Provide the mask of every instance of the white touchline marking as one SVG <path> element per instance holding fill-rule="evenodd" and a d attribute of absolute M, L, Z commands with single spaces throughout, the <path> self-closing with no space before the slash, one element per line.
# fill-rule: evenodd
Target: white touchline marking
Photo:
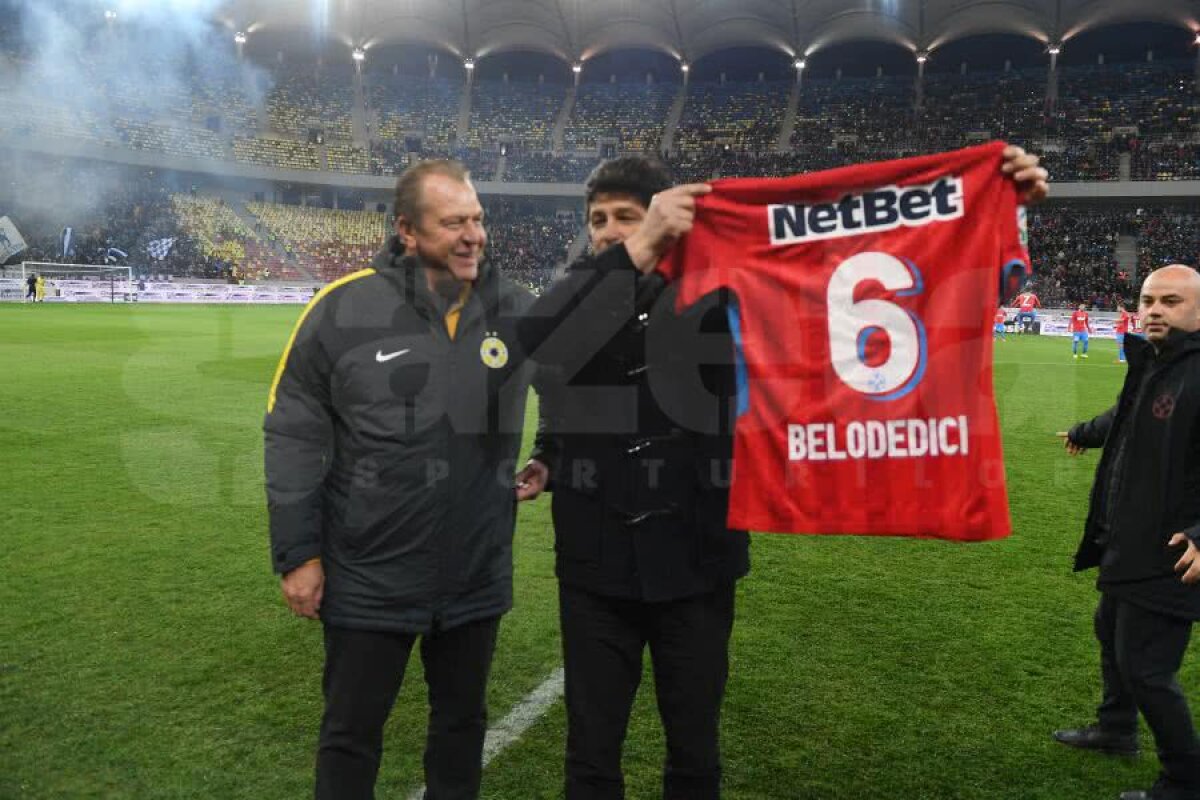
<path fill-rule="evenodd" d="M 485 767 L 497 756 L 515 742 L 546 713 L 564 695 L 564 670 L 560 666 L 550 674 L 543 682 L 524 698 L 499 722 L 490 727 L 486 735 L 483 750 L 483 766 Z M 406 800 L 423 800 L 426 788 L 422 786 L 410 794 Z"/>

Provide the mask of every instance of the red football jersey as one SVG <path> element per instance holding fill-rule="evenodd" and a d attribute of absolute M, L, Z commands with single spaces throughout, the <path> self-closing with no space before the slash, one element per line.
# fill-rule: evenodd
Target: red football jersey
<path fill-rule="evenodd" d="M 1072 315 L 1070 321 L 1070 331 L 1074 333 L 1086 333 L 1091 331 L 1089 314 L 1085 311 L 1076 310 Z"/>
<path fill-rule="evenodd" d="M 787 178 L 716 180 L 711 194 L 699 198 L 695 226 L 658 267 L 678 284 L 681 307 L 722 286 L 737 295 L 730 316 L 739 355 L 739 413 L 735 433 L 729 526 L 760 531 L 923 536 L 963 540 L 995 539 L 1010 533 L 1003 458 L 992 384 L 992 330 L 999 271 L 1029 265 L 1020 230 L 1016 186 L 1000 172 L 1002 142 L 948 153 L 854 166 Z"/>
<path fill-rule="evenodd" d="M 1123 335 L 1129 333 L 1132 323 L 1133 315 L 1126 310 L 1122 309 L 1117 320 L 1114 322 L 1114 333 L 1118 335 Z"/>
<path fill-rule="evenodd" d="M 1006 313 L 1002 308 L 996 312 L 994 320 L 996 324 L 1005 324 L 1007 317 Z"/>
<path fill-rule="evenodd" d="M 1023 293 L 1018 295 L 1015 301 L 1021 312 L 1029 312 L 1040 306 L 1040 300 L 1034 293 Z"/>

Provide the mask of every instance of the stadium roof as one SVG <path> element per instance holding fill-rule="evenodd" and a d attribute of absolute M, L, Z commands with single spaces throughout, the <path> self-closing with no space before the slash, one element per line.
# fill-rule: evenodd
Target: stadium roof
<path fill-rule="evenodd" d="M 793 56 L 804 56 L 838 43 L 862 40 L 886 40 L 916 52 L 931 51 L 950 41 L 977 34 L 1008 33 L 1028 36 L 1048 44 L 1065 41 L 1086 30 L 1117 22 L 1160 21 L 1200 32 L 1200 8 L 1189 0 L 227 0 L 218 16 L 230 29 L 250 32 L 262 30 L 316 32 L 344 42 L 347 47 L 370 47 L 407 41 L 438 45 L 466 59 L 514 49 L 551 52 L 570 64 L 616 48 L 641 47 L 665 51 L 683 61 L 694 61 L 710 53 L 736 46 L 757 45 L 779 49 Z"/>

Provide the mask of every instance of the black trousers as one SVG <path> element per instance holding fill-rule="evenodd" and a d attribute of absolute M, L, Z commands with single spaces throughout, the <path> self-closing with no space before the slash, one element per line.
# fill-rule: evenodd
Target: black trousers
<path fill-rule="evenodd" d="M 658 708 L 665 729 L 667 750 L 663 781 L 664 800 L 718 800 L 720 793 L 719 717 L 728 673 L 728 644 L 734 617 L 734 584 L 714 592 L 669 602 L 653 603 L 603 596 L 560 583 L 560 615 L 563 640 L 568 731 L 565 770 L 566 800 L 619 800 L 625 796 L 621 765 L 622 748 L 634 699 L 642 676 L 643 650 L 649 645 L 653 666 Z"/>
<path fill-rule="evenodd" d="M 1095 617 L 1095 631 L 1101 647 L 1103 698 L 1098 710 L 1098 722 L 1103 729 L 1122 734 L 1137 734 L 1137 713 L 1143 714 L 1153 733 L 1164 776 L 1170 785 L 1200 794 L 1200 748 L 1189 707 L 1176 677 L 1189 641 L 1192 627 L 1192 621 L 1154 612 L 1102 593 Z"/>
<path fill-rule="evenodd" d="M 326 657 L 323 684 L 325 707 L 318 744 L 315 797 L 319 800 L 372 800 L 382 753 L 383 729 L 401 685 L 410 653 L 418 635 L 354 630 L 325 625 L 324 634 Z M 425 672 L 430 708 L 424 763 L 427 800 L 476 800 L 479 796 L 482 768 L 482 750 L 487 727 L 486 686 L 499 626 L 499 617 L 421 636 L 420 651 Z"/>

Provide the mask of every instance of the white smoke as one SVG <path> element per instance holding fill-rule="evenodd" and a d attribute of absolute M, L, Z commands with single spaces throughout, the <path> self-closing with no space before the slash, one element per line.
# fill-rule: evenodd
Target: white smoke
<path fill-rule="evenodd" d="M 229 139 L 232 126 L 249 118 L 236 110 L 249 108 L 261 115 L 269 82 L 263 71 L 238 60 L 231 32 L 213 21 L 222 0 L 0 0 L 0 43 L 0 125 L 0 149 L 12 142 L 19 151 L 29 148 L 37 150 L 50 143 L 100 142 L 114 148 L 156 149 L 136 139 L 166 135 L 169 128 L 203 129 L 206 116 L 220 116 L 226 123 L 219 137 Z M 59 209 L 64 216 L 97 209 L 116 186 L 105 183 L 106 170 L 82 171 L 93 184 L 63 183 L 58 175 L 22 175 L 21 200 L 42 210 Z M 4 50 L 17 53 L 16 59 L 5 59 Z"/>

